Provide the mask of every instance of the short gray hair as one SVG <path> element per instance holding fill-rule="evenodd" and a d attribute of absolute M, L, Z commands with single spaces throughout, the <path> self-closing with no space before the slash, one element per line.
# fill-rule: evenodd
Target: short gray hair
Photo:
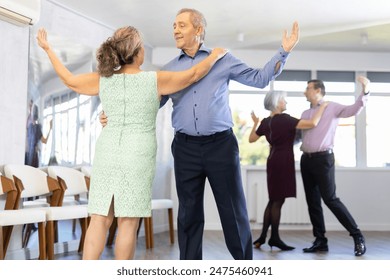
<path fill-rule="evenodd" d="M 285 97 L 287 96 L 287 92 L 283 91 L 269 91 L 266 95 L 264 99 L 264 105 L 265 109 L 271 111 L 271 112 L 275 110 L 277 106 L 280 99 Z"/>
<path fill-rule="evenodd" d="M 178 11 L 177 15 L 179 15 L 183 13 L 190 13 L 192 24 L 194 27 L 195 28 L 202 27 L 202 33 L 200 36 L 201 42 L 203 42 L 205 38 L 205 36 L 207 24 L 206 20 L 203 14 L 199 11 L 195 9 L 187 8 L 182 8 L 182 9 Z"/>

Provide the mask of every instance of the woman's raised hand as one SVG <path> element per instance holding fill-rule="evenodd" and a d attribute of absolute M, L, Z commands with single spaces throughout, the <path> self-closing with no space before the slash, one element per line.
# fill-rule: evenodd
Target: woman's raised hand
<path fill-rule="evenodd" d="M 38 44 L 43 50 L 48 51 L 50 48 L 50 46 L 47 40 L 47 33 L 45 29 L 44 28 L 40 28 L 38 31 L 37 36 L 37 40 Z"/>
<path fill-rule="evenodd" d="M 224 48 L 221 48 L 217 47 L 219 48 L 214 48 L 211 53 L 212 54 L 213 54 L 217 56 L 217 59 L 219 59 L 226 55 L 227 52 L 228 54 L 228 50 Z"/>

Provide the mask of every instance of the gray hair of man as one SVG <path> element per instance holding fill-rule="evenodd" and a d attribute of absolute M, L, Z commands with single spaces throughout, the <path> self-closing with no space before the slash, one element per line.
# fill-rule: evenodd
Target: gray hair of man
<path fill-rule="evenodd" d="M 202 33 L 200 36 L 200 40 L 202 43 L 204 42 L 207 24 L 206 20 L 203 14 L 199 11 L 195 9 L 187 8 L 183 8 L 177 12 L 177 15 L 184 13 L 190 13 L 192 25 L 194 26 L 194 28 L 202 27 Z"/>
<path fill-rule="evenodd" d="M 269 91 L 266 95 L 264 99 L 264 105 L 265 109 L 271 111 L 275 111 L 278 105 L 278 103 L 281 98 L 285 98 L 287 96 L 287 92 L 285 91 Z"/>

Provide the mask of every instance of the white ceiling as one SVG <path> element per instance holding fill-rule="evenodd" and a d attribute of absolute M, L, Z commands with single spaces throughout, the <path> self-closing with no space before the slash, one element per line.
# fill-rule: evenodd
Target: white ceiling
<path fill-rule="evenodd" d="M 296 48 L 298 50 L 390 52 L 390 0 L 373 0 L 369 1 L 355 0 L 328 0 L 324 1 L 294 0 L 281 0 L 277 1 L 259 0 L 139 0 L 49 0 L 101 23 L 114 29 L 131 24 L 141 30 L 147 43 L 152 47 L 175 47 L 172 32 L 172 25 L 177 11 L 181 8 L 196 8 L 204 14 L 208 23 L 205 42 L 210 47 L 221 46 L 231 49 L 275 49 L 280 43 L 283 30 L 290 30 L 294 19 L 300 23 L 301 37 L 300 41 Z M 238 41 L 239 33 L 243 34 L 243 41 Z"/>

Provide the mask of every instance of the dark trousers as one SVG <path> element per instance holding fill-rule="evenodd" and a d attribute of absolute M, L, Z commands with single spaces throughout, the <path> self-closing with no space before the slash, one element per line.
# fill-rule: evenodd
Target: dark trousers
<path fill-rule="evenodd" d="M 303 154 L 301 158 L 301 171 L 308 208 L 310 218 L 313 228 L 313 235 L 318 239 L 324 239 L 326 230 L 321 202 L 321 198 L 342 225 L 344 226 L 351 236 L 359 236 L 361 233 L 356 223 L 346 207 L 336 195 L 335 173 L 334 158 L 334 153 L 317 156 L 308 156 Z"/>
<path fill-rule="evenodd" d="M 203 136 L 195 137 L 176 132 L 172 145 L 177 191 L 179 201 L 178 218 L 178 240 L 180 252 L 180 259 L 202 259 L 202 244 L 204 225 L 204 198 L 205 180 L 208 178 L 216 203 L 221 221 L 227 247 L 234 259 L 253 259 L 251 235 L 245 199 L 242 186 L 238 146 L 236 138 L 231 129 L 211 136 Z"/>

